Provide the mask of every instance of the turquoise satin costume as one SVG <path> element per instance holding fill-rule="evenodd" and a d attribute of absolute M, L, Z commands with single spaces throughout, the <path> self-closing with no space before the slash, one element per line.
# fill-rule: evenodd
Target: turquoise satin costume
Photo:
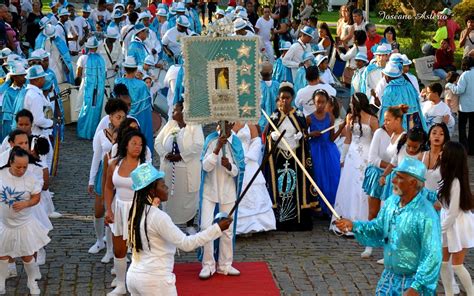
<path fill-rule="evenodd" d="M 272 80 L 269 87 L 265 81 L 261 81 L 261 99 L 260 104 L 261 110 L 264 110 L 267 114 L 271 114 L 275 111 L 277 107 L 276 100 L 278 96 L 279 87 L 280 83 L 278 81 Z M 260 127 L 261 131 L 263 131 L 267 125 L 267 121 L 266 117 L 262 114 L 258 123 Z"/>
<path fill-rule="evenodd" d="M 369 99 L 371 97 L 371 93 L 370 92 L 367 88 L 367 78 L 370 73 L 378 69 L 379 70 L 383 70 L 383 68 L 378 66 L 375 62 L 370 64 L 364 69 L 366 70 L 362 72 L 360 80 L 360 92 L 366 94 L 366 95 Z"/>
<path fill-rule="evenodd" d="M 144 61 L 146 57 L 149 53 L 145 45 L 142 40 L 137 37 L 135 37 L 133 41 L 130 44 L 128 50 L 128 55 L 134 57 L 136 62 L 139 66 L 144 64 Z"/>
<path fill-rule="evenodd" d="M 21 90 L 27 86 L 25 84 L 22 88 L 14 87 L 16 86 L 11 86 L 4 92 L 3 97 L 2 109 L 3 117 L 1 121 L 0 140 L 3 140 L 12 130 L 12 124 L 15 118 L 14 108 L 16 99 Z"/>
<path fill-rule="evenodd" d="M 131 100 L 131 108 L 128 115 L 133 117 L 137 119 L 139 123 L 141 132 L 144 134 L 150 151 L 153 151 L 154 140 L 153 139 L 153 132 L 151 112 L 152 112 L 152 103 L 150 93 L 144 81 L 134 78 L 126 78 L 124 77 L 116 79 L 115 84 L 123 83 L 127 88 L 129 92 Z"/>
<path fill-rule="evenodd" d="M 15 117 L 17 113 L 23 109 L 24 109 L 24 99 L 27 91 L 26 87 L 29 83 L 27 80 L 25 83 L 25 87 L 23 87 L 17 95 L 13 106 L 13 116 Z M 14 120 L 12 120 L 11 124 L 11 128 L 12 130 L 16 129 L 16 121 Z"/>
<path fill-rule="evenodd" d="M 281 83 L 281 82 L 286 81 L 293 83 L 293 80 L 292 73 L 291 69 L 283 65 L 281 57 L 276 60 L 274 65 L 273 68 L 273 79 Z"/>
<path fill-rule="evenodd" d="M 106 68 L 105 61 L 100 54 L 94 52 L 88 54 L 86 65 L 84 71 L 83 83 L 84 85 L 84 98 L 82 106 L 78 116 L 77 127 L 77 134 L 79 138 L 89 139 L 89 140 L 93 139 L 96 129 L 100 121 L 103 107 L 105 92 L 104 94 L 106 74 Z"/>
<path fill-rule="evenodd" d="M 401 104 L 405 104 L 409 106 L 408 114 L 417 113 L 421 120 L 422 127 L 427 133 L 428 131 L 427 126 L 423 115 L 418 94 L 416 90 L 412 84 L 402 75 L 402 76 L 390 81 L 386 87 L 381 100 L 381 106 L 379 124 L 383 126 L 384 118 L 384 114 L 387 109 L 392 106 L 397 106 Z M 403 127 L 407 130 L 407 115 L 405 114 L 403 118 Z"/>
<path fill-rule="evenodd" d="M 202 28 L 198 12 L 193 8 L 189 8 L 188 11 L 189 13 L 188 18 L 190 21 L 190 30 L 198 34 L 201 34 Z"/>
<path fill-rule="evenodd" d="M 245 170 L 245 160 L 244 151 L 240 139 L 234 134 L 232 138 L 232 143 L 227 142 L 227 147 L 230 147 L 230 152 L 228 149 L 226 153 L 231 153 L 235 164 L 238 168 L 238 175 L 234 178 L 236 186 L 236 197 L 238 198 L 241 193 L 243 181 Z M 207 173 L 205 170 L 201 169 L 201 184 L 199 192 L 199 215 L 198 219 L 199 223 L 199 227 L 201 224 L 201 213 L 203 197 L 204 183 Z M 201 156 L 201 164 L 205 156 L 210 143 L 213 141 L 217 141 L 220 134 L 216 131 L 206 137 Z M 238 206 L 233 215 L 233 245 L 235 245 L 236 230 L 238 217 Z M 219 238 L 214 241 L 214 256 L 216 261 L 218 261 L 219 247 Z M 198 257 L 201 262 L 202 260 L 203 246 L 198 251 Z M 219 212 L 219 206 L 217 203 L 215 211 L 215 215 Z"/>
<path fill-rule="evenodd" d="M 60 38 L 51 38 L 52 43 L 56 46 L 61 56 L 61 57 L 69 71 L 69 73 L 63 70 L 68 83 L 74 84 L 74 69 L 72 63 L 72 61 L 67 44 Z M 35 44 L 35 49 L 45 49 L 45 43 L 48 38 L 42 31 L 36 39 Z"/>
<path fill-rule="evenodd" d="M 400 208 L 400 198 L 397 194 L 390 196 L 385 202 L 377 217 L 370 221 L 356 221 L 353 225 L 353 232 L 357 240 L 362 244 L 367 246 L 384 248 L 384 262 L 385 268 L 378 283 L 375 295 L 401 295 L 410 287 L 416 290 L 421 295 L 435 295 L 442 259 L 442 242 L 440 221 L 437 213 L 427 196 L 429 192 L 424 187 L 412 201 Z"/>
<path fill-rule="evenodd" d="M 184 90 L 184 65 L 181 65 L 181 66 L 178 72 L 175 87 L 173 101 L 173 105 L 177 104 L 178 103 L 182 103 L 184 100 L 182 94 L 183 96 Z"/>

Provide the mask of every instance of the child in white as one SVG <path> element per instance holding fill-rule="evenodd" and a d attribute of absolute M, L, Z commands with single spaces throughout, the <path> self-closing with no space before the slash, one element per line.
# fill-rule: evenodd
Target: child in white
<path fill-rule="evenodd" d="M 452 259 L 452 268 L 459 279 L 465 290 L 467 295 L 474 295 L 474 291 L 470 274 L 463 264 L 468 249 L 474 247 L 474 215 L 472 211 L 474 204 L 469 186 L 467 156 L 464 148 L 460 143 L 454 142 L 448 142 L 444 146 L 440 164 L 440 169 L 443 182 L 439 190 L 439 196 L 442 206 L 440 215 L 441 219 L 443 245 L 443 260 L 441 270 L 441 277 L 446 295 L 453 295 L 452 277 L 449 272 L 449 260 Z"/>
<path fill-rule="evenodd" d="M 451 110 L 448 105 L 441 100 L 440 96 L 443 90 L 441 84 L 437 83 L 431 83 L 427 88 L 426 95 L 429 101 L 425 101 L 422 105 L 422 112 L 425 118 L 428 129 L 434 124 L 444 122 L 447 126 L 451 134 L 454 128 L 455 120 L 451 114 Z"/>

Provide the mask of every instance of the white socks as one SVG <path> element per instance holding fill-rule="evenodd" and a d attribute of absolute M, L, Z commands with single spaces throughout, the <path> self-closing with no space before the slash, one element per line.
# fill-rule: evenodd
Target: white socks
<path fill-rule="evenodd" d="M 110 227 L 106 227 L 106 243 L 107 251 L 105 251 L 109 254 L 113 254 L 113 240 L 112 233 Z"/>
<path fill-rule="evenodd" d="M 40 274 L 40 270 L 38 265 L 37 264 L 34 259 L 29 262 L 23 262 L 26 274 L 27 274 L 28 281 L 27 279 L 27 285 L 30 290 L 30 294 L 33 295 L 40 295 L 40 290 L 36 281 L 36 280 Z"/>
<path fill-rule="evenodd" d="M 104 218 L 98 218 L 94 217 L 94 226 L 97 239 L 97 242 L 99 242 L 99 244 L 103 244 L 104 230 Z"/>
<path fill-rule="evenodd" d="M 7 278 L 9 273 L 8 268 L 8 260 L 0 260 L 0 294 L 6 294 L 5 282 Z"/>
<path fill-rule="evenodd" d="M 471 277 L 464 265 L 453 265 L 452 267 L 454 271 L 454 272 L 458 277 L 468 296 L 474 296 L 474 291 L 472 282 Z M 444 281 L 443 284 L 444 286 Z"/>
<path fill-rule="evenodd" d="M 454 295 L 453 290 L 452 280 L 452 276 L 449 266 L 450 268 L 450 263 L 448 262 L 442 262 L 441 271 L 440 273 L 443 286 L 444 286 L 445 294 L 447 296 L 452 296 Z"/>
<path fill-rule="evenodd" d="M 117 285 L 115 289 L 111 292 L 106 295 L 123 295 L 127 293 L 125 282 L 127 267 L 127 259 L 126 257 L 122 258 L 118 258 L 114 257 L 114 267 L 116 274 L 116 283 Z"/>

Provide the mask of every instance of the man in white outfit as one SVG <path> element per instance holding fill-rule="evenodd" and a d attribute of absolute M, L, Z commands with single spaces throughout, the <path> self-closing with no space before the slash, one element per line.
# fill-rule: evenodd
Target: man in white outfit
<path fill-rule="evenodd" d="M 273 38 L 274 22 L 273 18 L 271 18 L 271 10 L 269 6 L 264 6 L 263 16 L 258 19 L 255 28 L 256 33 L 260 38 L 262 42 L 265 49 L 265 55 L 270 63 L 274 64 L 274 51 L 272 42 Z"/>
<path fill-rule="evenodd" d="M 174 56 L 180 55 L 181 51 L 181 43 L 179 42 L 182 37 L 195 35 L 194 31 L 189 30 L 190 22 L 186 16 L 179 16 L 176 21 L 176 26 L 168 30 L 163 37 L 162 44 L 168 48 L 172 52 Z"/>
<path fill-rule="evenodd" d="M 214 218 L 214 211 L 218 203 L 219 211 L 229 213 L 235 203 L 237 196 L 236 183 L 235 178 L 239 173 L 239 169 L 234 158 L 232 151 L 233 141 L 238 141 L 240 146 L 240 140 L 231 131 L 232 126 L 226 122 L 225 135 L 221 135 L 210 142 L 207 147 L 202 163 L 202 168 L 206 174 L 203 185 L 200 228 L 204 230 L 212 226 Z M 217 272 L 225 275 L 236 276 L 240 275 L 240 271 L 232 267 L 233 257 L 233 225 L 222 234 L 219 243 L 219 248 Z M 216 264 L 214 256 L 214 242 L 210 241 L 204 245 L 202 263 L 202 269 L 199 275 L 200 279 L 207 279 L 213 275 L 216 271 Z"/>
<path fill-rule="evenodd" d="M 301 36 L 296 43 L 292 44 L 292 45 L 286 54 L 282 59 L 282 64 L 292 70 L 292 76 L 295 77 L 297 76 L 297 71 L 299 67 L 303 66 L 303 54 L 306 52 L 311 54 L 312 52 L 311 48 L 310 43 L 313 38 L 315 30 L 313 27 L 305 26 L 301 31 Z"/>

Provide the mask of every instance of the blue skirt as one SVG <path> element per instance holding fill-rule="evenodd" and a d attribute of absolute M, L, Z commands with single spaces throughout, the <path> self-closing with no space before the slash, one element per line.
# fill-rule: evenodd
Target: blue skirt
<path fill-rule="evenodd" d="M 366 168 L 365 173 L 365 177 L 363 182 L 362 187 L 365 193 L 371 197 L 379 199 L 381 199 L 384 187 L 379 184 L 380 177 L 383 173 L 382 169 L 372 165 L 371 165 Z"/>
<path fill-rule="evenodd" d="M 95 182 L 94 189 L 96 193 L 98 196 L 102 196 L 102 183 L 103 167 L 103 161 L 101 160 L 97 173 L 95 178 Z"/>
<path fill-rule="evenodd" d="M 380 199 L 383 200 L 385 200 L 393 194 L 393 186 L 392 181 L 395 176 L 395 172 L 393 170 L 386 178 L 385 186 L 383 187 L 383 191 L 382 195 Z"/>

